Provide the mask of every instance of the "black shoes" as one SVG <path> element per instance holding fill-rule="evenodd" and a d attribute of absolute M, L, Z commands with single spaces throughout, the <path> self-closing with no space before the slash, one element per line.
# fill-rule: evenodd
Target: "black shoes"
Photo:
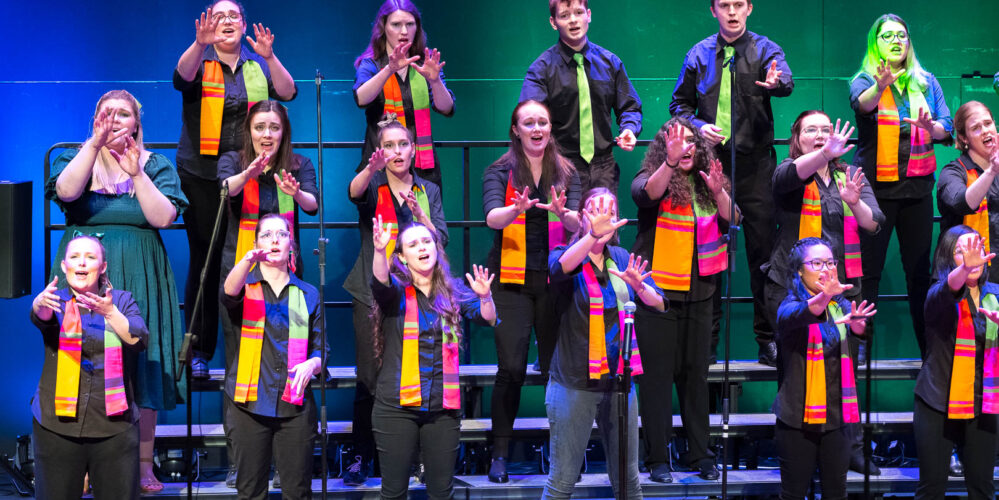
<path fill-rule="evenodd" d="M 350 465 L 344 473 L 342 477 L 344 486 L 360 486 L 364 484 L 368 478 L 368 471 L 366 466 L 366 462 L 360 455 L 354 456 L 355 462 Z"/>
<path fill-rule="evenodd" d="M 864 474 L 864 458 L 862 454 L 854 454 L 851 458 L 849 466 L 849 470 L 862 474 Z M 881 470 L 872 460 L 870 463 L 870 476 L 877 476 L 881 474 Z"/>
<path fill-rule="evenodd" d="M 963 464 L 958 456 L 956 452 L 954 452 L 951 457 L 950 461 L 949 470 L 949 476 L 956 477 L 964 477 L 964 469 Z"/>
<path fill-rule="evenodd" d="M 504 457 L 497 457 L 492 459 L 488 474 L 489 481 L 495 483 L 506 483 L 510 480 L 507 471 L 507 459 Z"/>
<path fill-rule="evenodd" d="M 649 474 L 650 480 L 660 483 L 673 483 L 673 478 L 671 474 L 672 470 L 668 463 L 654 463 L 649 468 Z"/>
<path fill-rule="evenodd" d="M 272 480 L 272 489 L 278 490 L 281 489 L 281 483 L 279 473 L 276 469 Z"/>
<path fill-rule="evenodd" d="M 698 468 L 698 476 L 702 479 L 710 481 L 719 480 L 720 474 L 716 467 L 713 459 L 708 458 L 700 461 Z"/>
<path fill-rule="evenodd" d="M 771 341 L 766 344 L 760 345 L 758 353 L 758 359 L 759 363 L 767 366 L 776 367 L 777 359 L 777 348 L 774 341 Z"/>

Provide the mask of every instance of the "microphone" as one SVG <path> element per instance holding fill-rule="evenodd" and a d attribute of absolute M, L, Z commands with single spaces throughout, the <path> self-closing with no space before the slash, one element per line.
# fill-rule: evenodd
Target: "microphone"
<path fill-rule="evenodd" d="M 228 180 L 224 180 L 223 182 L 223 186 L 221 191 L 220 196 L 223 200 L 229 198 L 229 189 Z"/>
<path fill-rule="evenodd" d="M 636 304 L 632 301 L 629 301 L 624 304 L 624 309 L 626 316 L 626 322 L 629 321 L 633 322 L 633 315 L 637 308 Z"/>
<path fill-rule="evenodd" d="M 630 363 L 632 351 L 631 347 L 634 334 L 634 313 L 636 310 L 636 305 L 633 301 L 629 301 L 624 304 L 624 341 L 621 346 L 622 352 L 622 359 L 627 367 Z"/>

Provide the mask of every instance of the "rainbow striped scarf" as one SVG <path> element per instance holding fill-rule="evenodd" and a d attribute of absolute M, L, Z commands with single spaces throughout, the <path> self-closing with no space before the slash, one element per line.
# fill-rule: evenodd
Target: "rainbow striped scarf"
<path fill-rule="evenodd" d="M 518 215 L 515 220 L 502 230 L 502 236 L 500 282 L 524 285 L 525 280 L 526 258 L 526 212 Z M 553 213 L 548 211 L 548 247 L 549 251 L 560 245 L 564 245 L 566 239 L 562 221 Z M 513 172 L 511 168 L 506 189 L 506 207 L 515 204 L 516 190 L 513 180 Z"/>
<path fill-rule="evenodd" d="M 958 318 L 955 347 L 949 392 L 948 411 L 948 419 L 974 419 L 975 377 L 976 347 L 974 322 L 968 300 L 963 298 L 958 305 Z M 997 376 L 999 365 L 999 341 L 997 341 L 997 324 L 987 320 L 986 337 L 983 373 L 983 393 L 982 412 L 992 414 L 999 413 L 999 382 Z M 991 311 L 999 311 L 999 302 L 993 294 L 986 294 L 981 300 L 982 307 Z"/>
<path fill-rule="evenodd" d="M 391 262 L 392 254 L 394 250 L 399 229 L 398 217 L 396 211 L 392 193 L 387 183 L 379 186 L 376 204 L 376 216 L 381 216 L 382 222 L 389 225 L 390 229 L 391 237 L 385 250 L 387 259 Z M 430 215 L 429 201 L 425 188 L 415 183 L 414 183 L 411 189 L 417 199 L 417 203 L 421 208 L 425 214 Z"/>
<path fill-rule="evenodd" d="M 845 269 L 847 278 L 854 278 L 863 276 L 858 224 L 855 216 L 848 204 L 844 200 L 842 204 L 844 213 L 843 228 L 843 235 L 845 251 Z M 822 237 L 822 223 L 821 198 L 816 179 L 805 186 L 799 224 L 799 240 L 808 237 Z M 838 187 L 842 189 L 845 183 L 846 173 L 834 169 L 832 176 Z"/>
<path fill-rule="evenodd" d="M 822 324 L 813 322 L 809 327 L 806 351 L 806 383 L 804 417 L 804 424 L 825 424 L 827 417 L 824 347 L 822 335 Z M 837 324 L 840 348 L 841 401 L 844 423 L 859 423 L 859 409 L 854 370 L 849 348 L 846 324 Z M 843 312 L 837 303 L 831 301 L 827 307 L 828 321 L 834 323 L 843 317 Z"/>
<path fill-rule="evenodd" d="M 77 301 L 73 297 L 67 304 L 65 314 L 60 328 L 59 343 L 57 358 L 57 379 L 55 393 L 55 412 L 57 416 L 75 418 L 77 414 L 82 346 L 82 322 Z M 104 335 L 104 351 L 105 407 L 107 416 L 119 415 L 129 409 L 124 386 L 122 347 L 120 339 L 109 324 L 105 320 Z"/>
<path fill-rule="evenodd" d="M 251 178 L 244 184 L 241 211 L 238 229 L 235 263 L 239 262 L 249 251 L 255 247 L 255 231 L 260 218 L 259 181 L 255 178 Z M 277 194 L 279 213 L 288 223 L 288 227 L 294 229 L 295 225 L 295 203 L 293 197 L 283 192 L 279 187 L 275 187 Z M 292 272 L 296 272 L 296 258 L 292 249 L 290 256 L 290 268 Z M 291 238 L 294 239 L 294 230 L 291 230 Z"/>
<path fill-rule="evenodd" d="M 590 379 L 599 379 L 604 375 L 609 374 L 604 319 L 604 313 L 603 292 L 597 279 L 591 262 L 585 262 L 582 271 L 589 299 L 588 371 Z M 609 272 L 611 270 L 618 270 L 616 263 L 608 256 L 605 261 L 605 267 L 608 271 L 607 275 L 614 290 L 616 298 L 616 305 L 619 317 L 619 338 L 622 350 L 624 349 L 625 318 L 624 305 L 630 298 L 627 285 L 622 279 Z M 630 347 L 632 352 L 631 357 L 632 375 L 639 375 L 643 374 L 643 369 L 636 336 L 634 336 Z M 616 373 L 620 375 L 623 371 L 623 363 L 619 360 Z"/>
<path fill-rule="evenodd" d="M 977 231 L 984 239 L 984 248 L 988 253 L 991 249 L 990 242 L 990 226 L 987 200 L 989 196 L 984 196 L 974 214 L 965 215 L 962 222 L 966 225 Z M 979 177 L 978 171 L 974 163 L 970 168 L 964 163 L 962 159 L 958 158 L 958 162 L 962 167 L 966 169 L 967 176 L 966 185 L 969 190 L 972 185 Z M 991 267 L 991 261 L 987 264 Z"/>
<path fill-rule="evenodd" d="M 219 148 L 223 114 L 225 102 L 225 86 L 222 66 L 218 60 L 205 60 L 202 78 L 202 90 L 200 120 L 200 154 L 204 155 L 215 156 L 219 154 Z M 259 64 L 255 60 L 247 59 L 242 66 L 242 75 L 246 90 L 249 109 L 257 102 L 267 99 L 269 94 L 267 79 Z"/>
<path fill-rule="evenodd" d="M 652 266 L 652 278 L 659 287 L 666 290 L 689 291 L 691 284 L 692 259 L 696 241 L 699 275 L 706 276 L 717 274 L 727 268 L 727 240 L 719 231 L 717 219 L 717 208 L 713 205 L 709 207 L 702 207 L 695 201 L 685 206 L 674 206 L 668 196 L 661 201 L 655 233 Z M 692 182 L 690 186 L 692 201 L 695 196 Z"/>
<path fill-rule="evenodd" d="M 266 321 L 266 303 L 264 297 L 262 283 L 245 284 L 244 291 L 242 326 L 238 351 L 238 365 L 233 400 L 239 404 L 257 400 L 258 383 L 264 332 Z M 309 325 L 309 317 L 308 308 L 302 290 L 293 284 L 288 286 L 288 314 L 289 322 L 287 367 L 292 368 L 307 360 Z M 281 399 L 289 404 L 302 405 L 305 396 L 296 396 L 291 390 L 293 378 L 289 372 Z"/>
<path fill-rule="evenodd" d="M 899 149 L 901 122 L 891 87 L 887 87 L 881 94 L 877 112 L 877 148 L 876 181 L 881 182 L 894 182 L 899 180 Z M 929 132 L 917 126 L 910 126 L 910 149 L 906 176 L 912 177 L 929 175 L 936 171 L 936 163 L 931 136 Z M 910 106 L 910 116 L 917 117 L 921 109 L 930 111 L 922 93 L 911 83 L 906 90 Z"/>
<path fill-rule="evenodd" d="M 402 359 L 400 373 L 399 401 L 401 406 L 422 406 L 419 359 L 419 307 L 415 287 L 411 285 L 405 288 L 405 306 L 403 333 Z M 448 409 L 460 409 L 459 356 L 459 337 L 453 328 L 441 317 L 443 334 L 442 345 L 443 371 L 443 408 Z"/>
<path fill-rule="evenodd" d="M 415 167 L 421 169 L 431 169 L 435 167 L 431 126 L 429 88 L 425 78 L 413 68 L 409 67 L 408 76 L 415 120 L 416 138 L 416 158 Z M 385 98 L 384 113 L 393 113 L 402 125 L 406 127 L 406 116 L 401 89 L 396 76 L 392 75 L 387 80 L 383 87 L 383 93 Z"/>

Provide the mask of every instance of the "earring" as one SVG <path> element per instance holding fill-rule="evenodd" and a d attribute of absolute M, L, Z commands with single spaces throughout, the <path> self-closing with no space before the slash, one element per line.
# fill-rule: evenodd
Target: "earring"
<path fill-rule="evenodd" d="M 400 259 L 400 261 L 401 261 L 403 265 L 408 267 L 408 262 L 404 259 Z"/>

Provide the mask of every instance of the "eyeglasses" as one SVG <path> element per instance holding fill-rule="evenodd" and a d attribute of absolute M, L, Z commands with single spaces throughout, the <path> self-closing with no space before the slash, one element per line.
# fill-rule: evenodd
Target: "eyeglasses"
<path fill-rule="evenodd" d="M 241 18 L 241 14 L 238 12 L 230 12 L 228 13 L 217 13 L 212 16 L 213 20 L 217 22 L 221 23 L 228 19 L 231 23 L 236 23 L 240 22 Z"/>
<path fill-rule="evenodd" d="M 822 260 L 814 259 L 816 260 L 807 261 L 803 263 L 813 271 L 821 271 L 827 269 L 835 269 L 838 263 L 836 259 L 828 260 Z"/>
<path fill-rule="evenodd" d="M 820 132 L 825 135 L 829 135 L 832 131 L 831 127 L 821 127 L 811 126 L 802 130 L 802 135 L 815 135 Z"/>
<path fill-rule="evenodd" d="M 879 37 L 885 42 L 890 43 L 893 39 L 897 39 L 900 42 L 906 42 L 908 38 L 907 33 L 903 31 L 895 32 L 889 32 L 880 33 Z"/>
<path fill-rule="evenodd" d="M 276 232 L 270 231 L 264 231 L 259 234 L 259 238 L 264 240 L 268 240 L 272 239 L 276 236 L 280 240 L 284 240 L 289 239 L 291 235 L 289 231 L 281 230 Z"/>

